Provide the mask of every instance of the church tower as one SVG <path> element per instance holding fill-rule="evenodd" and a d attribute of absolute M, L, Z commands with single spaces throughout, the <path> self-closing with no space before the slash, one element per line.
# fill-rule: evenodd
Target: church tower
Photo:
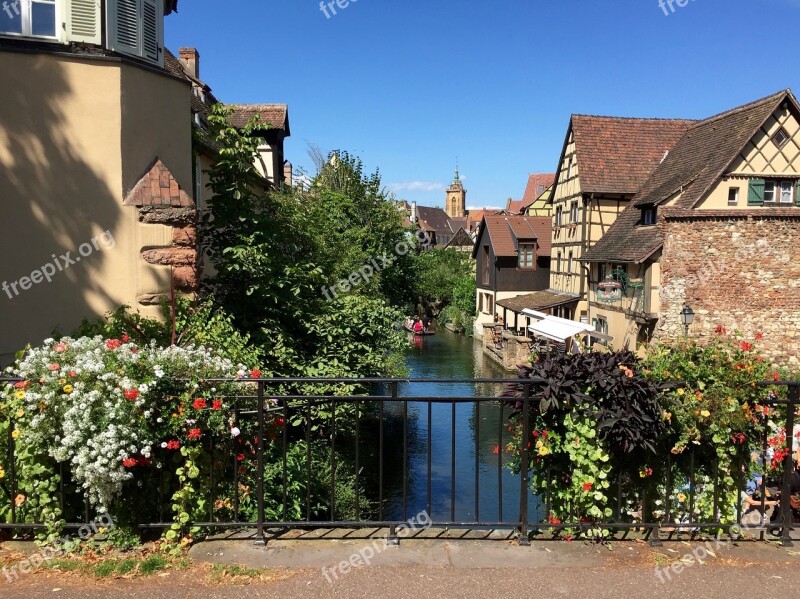
<path fill-rule="evenodd" d="M 466 191 L 464 188 L 459 176 L 458 166 L 456 166 L 454 179 L 446 193 L 446 203 L 445 210 L 448 216 L 452 218 L 462 218 L 466 216 Z"/>

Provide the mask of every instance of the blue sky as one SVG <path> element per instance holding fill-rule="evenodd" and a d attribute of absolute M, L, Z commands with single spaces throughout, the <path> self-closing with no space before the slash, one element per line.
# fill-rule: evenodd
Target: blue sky
<path fill-rule="evenodd" d="M 800 36 L 795 34 L 800 18 L 800 0 L 688 0 L 687 6 L 661 9 L 658 0 L 359 0 L 326 19 L 318 0 L 181 0 L 178 13 L 165 19 L 167 47 L 193 46 L 201 52 L 201 75 L 223 102 L 289 103 L 292 137 L 287 140 L 287 156 L 297 167 L 309 169 L 308 143 L 327 151 L 342 148 L 360 156 L 369 170 L 380 168 L 385 185 L 400 198 L 442 206 L 457 156 L 471 206 L 497 206 L 522 196 L 528 173 L 554 171 L 571 113 L 701 118 L 789 87 L 800 91 Z"/>

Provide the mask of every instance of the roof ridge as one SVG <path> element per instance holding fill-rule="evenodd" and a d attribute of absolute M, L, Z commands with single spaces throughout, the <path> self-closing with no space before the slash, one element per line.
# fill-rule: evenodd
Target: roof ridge
<path fill-rule="evenodd" d="M 791 88 L 785 88 L 785 89 L 770 95 L 727 110 L 698 121 L 691 129 L 697 128 L 698 126 L 708 124 L 727 117 L 736 114 L 749 110 L 775 100 L 780 96 L 791 95 Z"/>
<path fill-rule="evenodd" d="M 640 122 L 644 121 L 659 122 L 699 122 L 701 119 L 695 119 L 671 117 L 632 117 L 620 116 L 574 113 L 573 112 L 572 117 L 581 117 L 612 120 L 619 121 L 635 121 Z"/>

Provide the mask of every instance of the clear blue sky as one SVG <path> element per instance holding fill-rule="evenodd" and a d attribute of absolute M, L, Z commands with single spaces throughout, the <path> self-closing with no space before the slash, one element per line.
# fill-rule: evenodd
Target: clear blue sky
<path fill-rule="evenodd" d="M 316 0 L 180 0 L 178 13 L 165 19 L 167 47 L 194 46 L 201 52 L 201 75 L 223 102 L 289 104 L 292 135 L 287 142 L 287 156 L 297 167 L 310 168 L 306 147 L 312 142 L 324 150 L 343 149 L 359 155 L 369 170 L 380 167 L 384 183 L 400 197 L 430 205 L 443 205 L 443 188 L 451 179 L 457 156 L 468 192 L 468 206 L 501 205 L 507 197 L 520 198 L 529 172 L 554 171 L 571 113 L 701 118 L 789 87 L 800 92 L 800 0 L 692 0 L 666 15 L 656 0 L 359 0 L 327 19 Z"/>

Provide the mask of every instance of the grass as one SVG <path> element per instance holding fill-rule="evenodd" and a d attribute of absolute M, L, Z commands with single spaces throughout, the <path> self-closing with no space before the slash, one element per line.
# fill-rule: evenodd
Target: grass
<path fill-rule="evenodd" d="M 160 554 L 150 554 L 143 556 L 136 556 L 119 559 L 113 558 L 105 558 L 95 562 L 77 558 L 65 558 L 53 560 L 48 564 L 44 564 L 43 567 L 52 570 L 71 573 L 98 578 L 127 577 L 144 577 L 151 576 L 166 569 L 183 570 L 189 567 L 192 563 L 187 559 L 169 559 Z"/>
<path fill-rule="evenodd" d="M 275 577 L 275 573 L 267 568 L 252 568 L 236 565 L 213 564 L 207 578 L 210 583 L 217 584 L 225 583 L 240 584 L 248 584 L 259 581 L 265 581 Z"/>

